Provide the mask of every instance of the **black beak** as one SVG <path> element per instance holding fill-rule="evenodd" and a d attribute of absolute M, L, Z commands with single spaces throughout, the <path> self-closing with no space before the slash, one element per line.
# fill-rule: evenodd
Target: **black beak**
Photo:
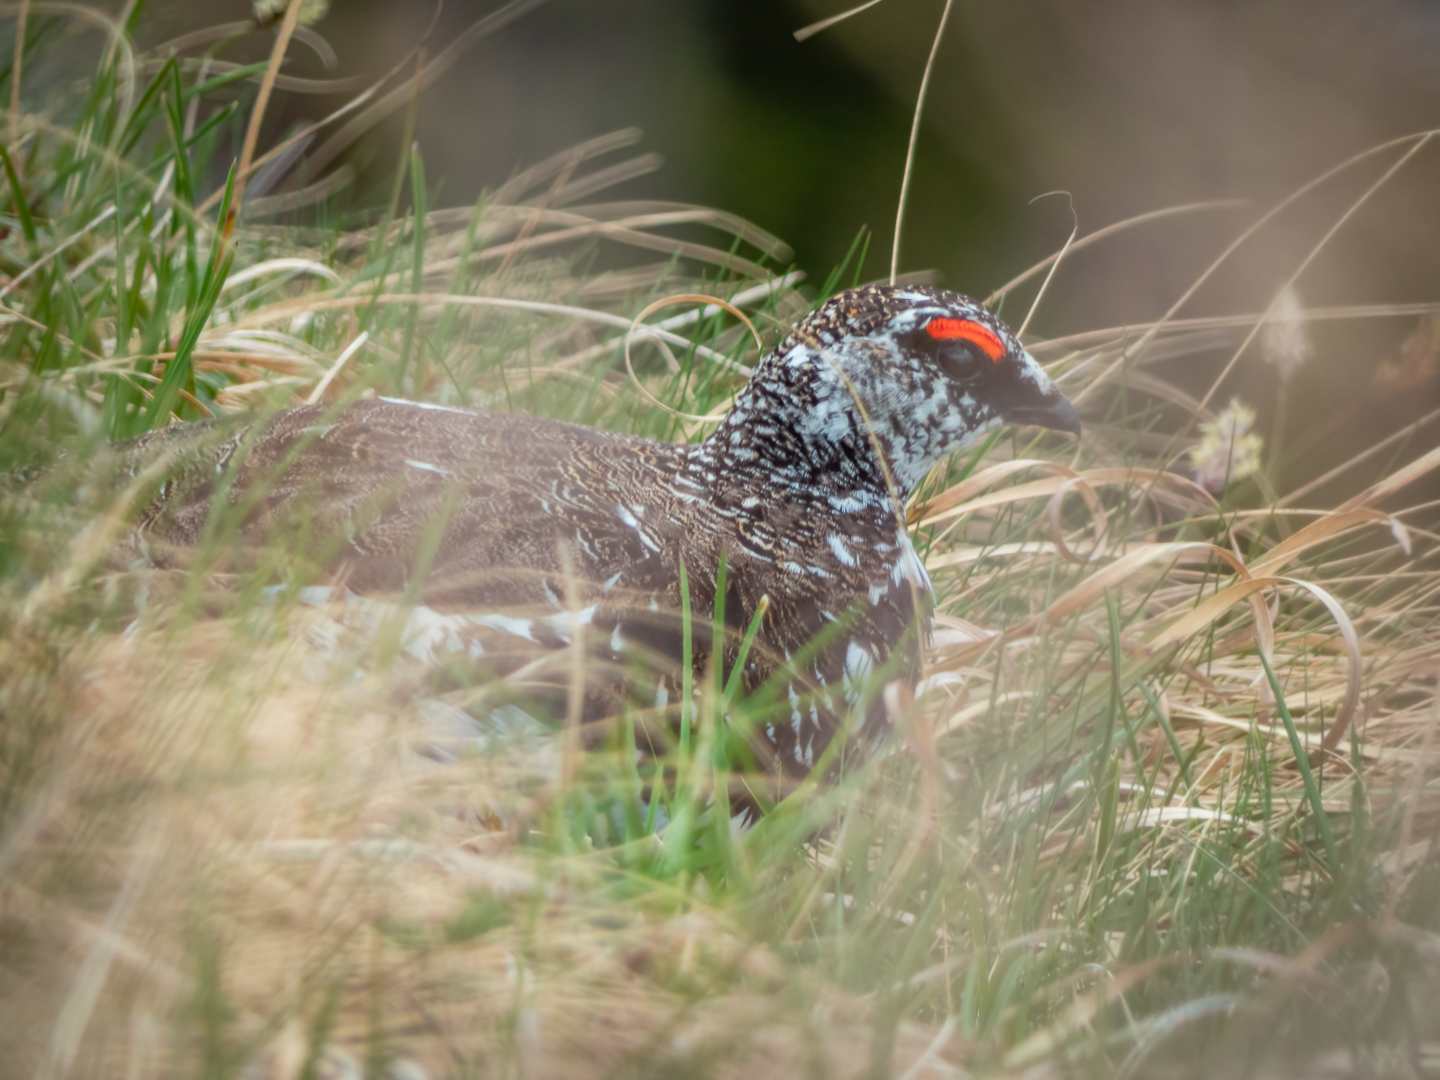
<path fill-rule="evenodd" d="M 1004 418 L 1010 423 L 1034 425 L 1067 432 L 1078 438 L 1081 434 L 1082 426 L 1077 412 L 1072 404 L 1063 396 L 1057 394 L 1055 401 L 1041 406 L 1013 408 L 1005 411 Z"/>

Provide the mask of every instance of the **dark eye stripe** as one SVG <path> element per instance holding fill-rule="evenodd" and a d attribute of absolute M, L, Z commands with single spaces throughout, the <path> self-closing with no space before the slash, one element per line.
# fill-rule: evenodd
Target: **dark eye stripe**
<path fill-rule="evenodd" d="M 998 362 L 1007 352 L 1006 346 L 994 332 L 976 322 L 953 318 L 937 318 L 930 321 L 925 327 L 926 331 L 933 339 L 960 339 L 974 344 L 981 349 L 992 362 Z"/>

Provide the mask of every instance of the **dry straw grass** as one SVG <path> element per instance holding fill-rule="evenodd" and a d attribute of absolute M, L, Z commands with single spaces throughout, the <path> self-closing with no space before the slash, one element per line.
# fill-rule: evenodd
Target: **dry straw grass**
<path fill-rule="evenodd" d="M 121 115 L 9 113 L 15 183 L 51 193 L 29 217 L 7 206 L 1 383 L 8 465 L 70 447 L 57 468 L 4 493 L 0 636 L 0 1043 L 6 1076 L 900 1076 L 1115 1074 L 1440 1075 L 1440 806 L 1436 512 L 1410 495 L 1440 462 L 1429 426 L 1404 433 L 1402 463 L 1376 469 L 1395 439 L 1322 480 L 1351 492 L 1332 508 L 1234 477 L 1219 499 L 1189 478 L 1186 453 L 1211 409 L 1165 381 L 1159 361 L 1233 347 L 1232 367 L 1268 314 L 1178 320 L 1032 344 L 1091 422 L 1075 456 L 1001 437 L 935 474 L 908 509 L 942 603 L 920 698 L 890 697 L 899 733 L 893 751 L 856 776 L 798 793 L 747 835 L 715 830 L 680 848 L 664 830 L 619 823 L 635 794 L 627 754 L 597 754 L 569 770 L 546 728 L 502 723 L 475 703 L 504 700 L 505 686 L 457 684 L 411 661 L 394 632 L 260 591 L 288 572 L 163 574 L 108 561 L 134 502 L 155 481 L 77 467 L 98 439 L 170 419 L 153 408 L 167 385 L 182 416 L 384 391 L 437 402 L 511 405 L 678 440 L 707 427 L 649 407 L 633 387 L 700 416 L 724 404 L 755 355 L 745 330 L 709 308 L 654 323 L 634 376 L 623 373 L 620 343 L 636 312 L 670 291 L 724 296 L 772 335 L 804 307 L 781 243 L 745 222 L 698 207 L 594 199 L 655 164 L 648 155 L 602 167 L 634 134 L 607 135 L 523 172 L 473 210 L 428 212 L 420 156 L 405 160 L 416 209 L 352 229 L 263 223 L 327 190 L 319 161 L 234 200 L 233 261 L 208 310 L 196 294 L 159 300 L 165 267 L 212 265 L 225 227 L 176 159 L 125 159 L 125 117 L 161 56 L 134 57 L 118 23 L 103 60 Z M 349 132 L 410 101 L 439 57 L 394 89 L 371 88 L 332 121 Z M 1432 312 L 1429 307 L 1302 311 L 1304 325 Z M 92 168 L 69 194 L 40 140 Z M 665 261 L 587 269 L 595 250 L 657 252 Z M 151 321 L 126 314 L 126 266 Z M 1429 135 L 1387 146 L 1398 169 Z M 280 88 L 279 51 L 257 78 Z"/>

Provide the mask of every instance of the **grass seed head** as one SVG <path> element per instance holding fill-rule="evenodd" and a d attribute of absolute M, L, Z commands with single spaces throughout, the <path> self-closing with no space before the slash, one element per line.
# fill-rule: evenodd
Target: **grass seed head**
<path fill-rule="evenodd" d="M 1275 368 L 1281 383 L 1288 383 L 1297 371 L 1310 359 L 1313 349 L 1306 330 L 1304 310 L 1297 290 L 1292 286 L 1283 291 L 1261 330 L 1260 347 L 1263 358 Z"/>
<path fill-rule="evenodd" d="M 1216 417 L 1201 424 L 1199 443 L 1190 450 L 1190 458 L 1196 482 L 1212 494 L 1220 494 L 1228 487 L 1255 472 L 1260 467 L 1263 439 L 1251 430 L 1256 417 L 1253 410 L 1236 398 Z"/>

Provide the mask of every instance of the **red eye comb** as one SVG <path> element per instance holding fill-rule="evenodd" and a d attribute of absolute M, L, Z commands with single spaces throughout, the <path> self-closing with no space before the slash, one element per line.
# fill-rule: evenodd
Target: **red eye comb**
<path fill-rule="evenodd" d="M 994 332 L 976 322 L 954 318 L 938 318 L 930 321 L 925 328 L 930 336 L 937 339 L 958 339 L 970 342 L 978 346 L 993 362 L 998 362 L 1007 352 L 1006 346 Z"/>

